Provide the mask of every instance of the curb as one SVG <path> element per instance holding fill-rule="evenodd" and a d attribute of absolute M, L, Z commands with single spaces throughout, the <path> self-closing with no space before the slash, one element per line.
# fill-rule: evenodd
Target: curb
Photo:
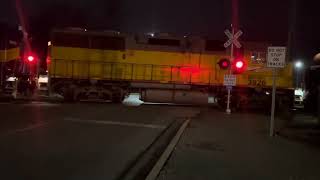
<path fill-rule="evenodd" d="M 174 149 L 178 143 L 184 131 L 188 125 L 190 121 L 190 119 L 187 119 L 182 125 L 165 150 L 160 157 L 155 165 L 149 173 L 145 180 L 156 180 L 160 172 L 164 166 L 167 161 L 174 150 Z"/>
<path fill-rule="evenodd" d="M 149 174 L 159 159 L 160 158 L 170 142 L 172 141 L 172 139 L 180 128 L 182 123 L 178 120 L 174 120 L 168 127 L 161 132 L 148 147 L 143 151 L 130 163 L 128 165 L 126 169 L 115 179 L 128 180 L 141 180 L 146 178 Z"/>

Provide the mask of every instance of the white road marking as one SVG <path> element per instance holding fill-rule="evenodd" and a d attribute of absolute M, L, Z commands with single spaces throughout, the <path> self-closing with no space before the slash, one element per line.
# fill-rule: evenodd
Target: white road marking
<path fill-rule="evenodd" d="M 192 106 L 192 104 L 184 104 L 170 103 L 158 103 L 148 102 L 144 102 L 143 105 L 165 105 L 172 106 L 170 105 L 175 106 Z"/>
<path fill-rule="evenodd" d="M 18 129 L 13 130 L 8 132 L 3 135 L 3 136 L 7 136 L 23 132 L 30 131 L 37 128 L 46 126 L 49 124 L 46 122 L 42 122 L 44 123 L 40 123 L 32 125 L 29 126 L 24 128 Z"/>
<path fill-rule="evenodd" d="M 0 105 L 8 105 L 13 103 L 1 102 Z"/>
<path fill-rule="evenodd" d="M 31 102 L 23 103 L 7 102 L 0 102 L 0 105 L 8 105 L 23 106 L 59 106 L 59 104 L 44 102 Z"/>
<path fill-rule="evenodd" d="M 50 103 L 46 102 L 30 102 L 32 103 L 20 104 L 23 106 L 48 106 L 46 107 L 53 106 L 59 106 L 59 104 Z"/>
<path fill-rule="evenodd" d="M 114 125 L 122 126 L 135 127 L 143 128 L 160 129 L 164 129 L 167 127 L 160 125 L 147 124 L 139 123 L 122 122 L 112 121 L 94 120 L 84 120 L 73 118 L 64 118 L 65 121 L 77 122 L 82 123 L 90 123 L 97 124 Z"/>
<path fill-rule="evenodd" d="M 145 180 L 153 180 L 157 179 L 158 175 L 166 162 L 170 156 L 173 151 L 175 147 L 179 141 L 183 133 L 190 121 L 190 119 L 187 119 L 182 125 L 175 136 L 173 138 L 168 145 L 165 150 L 152 169 L 149 173 Z"/>

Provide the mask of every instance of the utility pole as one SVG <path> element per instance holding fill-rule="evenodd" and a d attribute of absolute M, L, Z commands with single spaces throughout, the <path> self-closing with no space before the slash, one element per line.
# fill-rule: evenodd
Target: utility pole
<path fill-rule="evenodd" d="M 291 7 L 289 11 L 289 17 L 288 22 L 289 20 L 288 34 L 287 55 L 287 62 L 292 61 L 293 57 L 295 56 L 294 51 L 294 50 L 296 47 L 296 35 L 297 17 L 297 10 L 298 0 L 292 0 Z"/>

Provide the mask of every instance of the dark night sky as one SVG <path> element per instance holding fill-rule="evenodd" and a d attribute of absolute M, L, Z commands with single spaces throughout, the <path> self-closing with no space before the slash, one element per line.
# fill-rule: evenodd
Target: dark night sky
<path fill-rule="evenodd" d="M 231 22 L 231 0 L 141 0 L 137 1 L 131 0 L 21 0 L 28 24 L 33 24 L 33 29 L 45 29 L 54 26 L 85 26 L 90 29 L 117 29 L 128 32 L 147 32 L 154 31 L 169 32 L 181 34 L 200 34 L 219 39 L 225 39 L 223 31 Z M 293 0 L 239 0 L 239 18 L 240 26 L 244 33 L 243 39 L 250 40 L 277 41 L 287 41 L 289 25 L 295 21 L 289 21 L 289 15 L 291 4 Z M 310 59 L 316 51 L 320 52 L 320 25 L 319 21 L 320 17 L 318 9 L 320 4 L 317 0 L 310 0 L 306 1 L 298 0 L 297 9 L 296 28 L 295 57 L 300 58 Z M 15 7 L 15 0 L 1 0 L 0 13 L 0 21 L 10 22 L 12 24 L 18 23 Z"/>

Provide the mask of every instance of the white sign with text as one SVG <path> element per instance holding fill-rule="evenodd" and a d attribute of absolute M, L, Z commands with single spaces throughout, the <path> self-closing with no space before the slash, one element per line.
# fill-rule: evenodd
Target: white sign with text
<path fill-rule="evenodd" d="M 236 86 L 236 75 L 231 75 L 233 74 L 229 75 L 224 75 L 224 86 Z"/>
<path fill-rule="evenodd" d="M 285 61 L 286 59 L 286 47 L 268 47 L 267 65 L 267 67 L 274 68 L 284 68 L 286 63 Z"/>

